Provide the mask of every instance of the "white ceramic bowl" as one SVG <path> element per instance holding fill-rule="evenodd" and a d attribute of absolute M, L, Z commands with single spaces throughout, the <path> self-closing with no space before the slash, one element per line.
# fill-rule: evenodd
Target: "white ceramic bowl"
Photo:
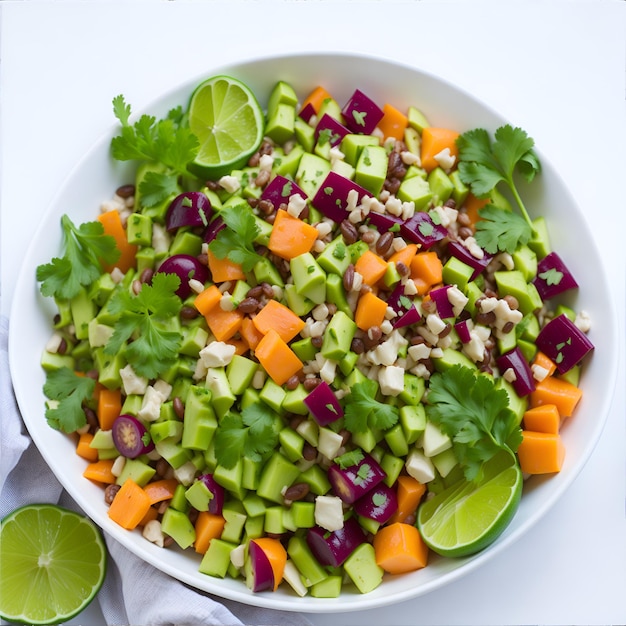
<path fill-rule="evenodd" d="M 584 396 L 575 416 L 563 428 L 562 435 L 568 453 L 560 474 L 528 479 L 517 515 L 501 537 L 491 547 L 473 557 L 455 560 L 432 557 L 428 566 L 418 572 L 387 578 L 376 590 L 364 595 L 347 591 L 336 599 L 299 598 L 284 587 L 274 593 L 252 594 L 241 580 L 211 578 L 198 572 L 199 557 L 191 551 L 163 550 L 143 539 L 138 532 L 128 532 L 109 520 L 102 490 L 81 476 L 86 463 L 76 455 L 68 437 L 50 428 L 44 419 L 43 372 L 40 366 L 40 354 L 51 333 L 51 321 L 56 309 L 51 299 L 41 297 L 35 278 L 36 267 L 59 254 L 61 241 L 60 216 L 67 212 L 75 223 L 94 220 L 102 200 L 108 199 L 119 184 L 133 181 L 131 167 L 111 160 L 108 145 L 118 129 L 114 125 L 73 170 L 50 206 L 25 257 L 14 298 L 10 332 L 10 366 L 19 407 L 32 438 L 56 476 L 79 505 L 105 531 L 139 557 L 189 585 L 222 597 L 262 607 L 309 612 L 334 612 L 366 609 L 386 605 L 424 594 L 474 570 L 532 528 L 572 482 L 592 452 L 606 419 L 615 383 L 617 357 L 615 313 L 597 249 L 589 241 L 584 221 L 571 195 L 538 146 L 544 173 L 522 193 L 533 217 L 542 214 L 547 218 L 554 249 L 561 254 L 581 285 L 570 303 L 589 312 L 594 326 L 589 336 L 596 346 L 593 356 L 587 360 L 582 380 Z M 152 105 L 148 112 L 159 117 L 178 104 L 186 105 L 191 89 L 203 78 L 220 73 L 232 74 L 249 84 L 263 103 L 277 80 L 289 81 L 302 97 L 318 84 L 324 85 L 341 104 L 358 88 L 379 103 L 390 102 L 401 110 L 413 104 L 422 110 L 433 125 L 453 127 L 461 132 L 479 126 L 492 132 L 506 120 L 470 95 L 439 78 L 401 64 L 349 54 L 304 54 L 287 57 L 272 57 L 226 67 L 207 68 L 206 74 L 192 83 L 175 88 Z"/>

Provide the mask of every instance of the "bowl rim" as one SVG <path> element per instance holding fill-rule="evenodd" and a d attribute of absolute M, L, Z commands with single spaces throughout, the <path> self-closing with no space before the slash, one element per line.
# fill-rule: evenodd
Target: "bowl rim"
<path fill-rule="evenodd" d="M 195 576 L 189 576 L 177 570 L 173 575 L 171 568 L 147 558 L 144 551 L 140 554 L 128 531 L 113 527 L 113 533 L 95 517 L 104 530 L 137 556 L 199 590 L 254 606 L 290 611 L 295 610 L 315 613 L 344 612 L 380 607 L 426 594 L 464 576 L 501 552 L 529 530 L 553 506 L 582 470 L 596 446 L 608 417 L 616 388 L 619 351 L 618 347 L 602 358 L 610 358 L 607 381 L 607 394 L 601 416 L 581 456 L 576 459 L 575 467 L 552 490 L 551 494 L 520 527 L 514 527 L 486 550 L 473 556 L 455 560 L 458 565 L 443 575 L 418 587 L 381 596 L 355 594 L 356 600 L 350 601 L 343 595 L 335 599 L 300 598 L 292 594 L 283 598 L 248 592 L 243 583 L 241 592 L 220 589 L 220 581 L 216 579 L 215 584 L 199 587 Z M 185 89 L 189 90 L 207 76 L 235 71 L 269 63 L 277 63 L 286 59 L 309 60 L 326 63 L 339 57 L 343 62 L 364 62 L 398 68 L 402 71 L 419 75 L 467 98 L 486 112 L 488 116 L 503 123 L 508 121 L 487 103 L 447 79 L 419 67 L 390 58 L 359 53 L 304 51 L 295 53 L 275 54 L 208 67 L 200 76 L 185 80 L 170 88 L 133 115 L 166 107 L 166 103 Z M 111 139 L 115 124 L 111 124 L 78 160 L 61 183 L 43 213 L 43 218 L 33 236 L 24 258 L 32 258 L 34 249 L 61 198 L 76 175 Z M 81 493 L 76 493 L 72 481 L 55 466 L 37 432 L 25 410 L 22 417 L 32 439 L 55 476 L 81 507 L 89 509 Z M 28 263 L 24 263 L 20 271 L 10 312 L 10 320 L 19 319 L 20 295 L 33 288 L 33 277 L 27 274 Z M 17 352 L 20 341 L 18 334 L 19 325 L 9 323 L 9 367 L 13 381 L 19 379 Z M 578 216 L 582 219 L 582 213 L 558 171 L 554 169 L 546 156 L 536 149 L 543 166 L 576 208 Z M 617 307 L 611 291 L 607 289 L 609 309 L 608 317 L 612 333 L 617 327 Z M 14 392 L 21 411 L 26 404 L 23 388 L 17 385 Z M 603 260 L 594 241 L 590 243 L 601 265 Z"/>

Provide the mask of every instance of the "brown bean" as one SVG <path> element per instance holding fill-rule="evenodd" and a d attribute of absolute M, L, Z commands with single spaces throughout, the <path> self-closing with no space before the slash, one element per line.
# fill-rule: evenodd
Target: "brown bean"
<path fill-rule="evenodd" d="M 468 226 L 461 226 L 458 231 L 458 234 L 459 238 L 464 240 L 468 238 L 469 237 L 473 236 L 474 232 L 472 228 Z"/>
<path fill-rule="evenodd" d="M 99 426 L 99 422 L 96 413 L 90 408 L 84 405 L 83 409 L 86 419 L 91 431 L 95 432 Z"/>
<path fill-rule="evenodd" d="M 284 496 L 285 501 L 291 502 L 300 500 L 304 498 L 309 492 L 310 488 L 308 484 L 303 482 L 298 482 L 300 483 L 295 483 L 286 489 Z"/>
<path fill-rule="evenodd" d="M 311 344 L 316 348 L 321 348 L 323 343 L 323 336 L 319 335 L 318 336 L 312 337 L 311 340 Z"/>
<path fill-rule="evenodd" d="M 106 504 L 110 505 L 113 501 L 118 491 L 120 490 L 121 486 L 116 484 L 108 484 L 104 491 L 104 500 Z"/>
<path fill-rule="evenodd" d="M 345 219 L 340 224 L 340 231 L 346 244 L 350 245 L 354 243 L 358 240 L 358 232 L 356 228 L 349 220 Z"/>
<path fill-rule="evenodd" d="M 510 333 L 513 329 L 515 324 L 511 321 L 507 321 L 503 326 L 501 330 L 503 332 L 502 333 L 506 334 Z"/>
<path fill-rule="evenodd" d="M 261 297 L 263 293 L 263 288 L 261 284 L 255 286 L 248 290 L 246 297 L 253 298 L 257 299 Z"/>
<path fill-rule="evenodd" d="M 401 180 L 396 177 L 385 180 L 384 185 L 384 189 L 388 191 L 391 194 L 395 195 L 398 191 L 401 184 Z"/>
<path fill-rule="evenodd" d="M 143 285 L 139 279 L 135 279 L 132 283 L 132 290 L 135 295 L 138 295 L 141 291 Z"/>
<path fill-rule="evenodd" d="M 286 381 L 285 386 L 287 390 L 291 390 L 292 391 L 296 389 L 299 385 L 299 379 L 297 375 L 293 375 Z"/>
<path fill-rule="evenodd" d="M 360 355 L 361 353 L 362 355 L 365 350 L 365 346 L 363 340 L 359 337 L 355 337 L 352 339 L 351 346 L 351 350 L 355 353 Z"/>
<path fill-rule="evenodd" d="M 265 187 L 269 181 L 270 177 L 270 172 L 266 170 L 261 170 L 258 174 L 255 179 L 254 183 L 256 187 Z"/>
<path fill-rule="evenodd" d="M 509 295 L 504 296 L 503 300 L 506 302 L 511 310 L 517 310 L 519 307 L 519 303 L 516 297 L 512 295 L 508 294 Z"/>
<path fill-rule="evenodd" d="M 387 231 L 381 234 L 376 243 L 376 251 L 379 255 L 384 257 L 389 251 L 393 242 L 393 233 Z"/>
<path fill-rule="evenodd" d="M 316 377 L 308 377 L 304 379 L 303 385 L 305 390 L 307 391 L 311 391 L 317 387 L 321 382 L 321 379 L 320 379 Z"/>
<path fill-rule="evenodd" d="M 124 199 L 130 198 L 135 195 L 135 184 L 126 184 L 121 186 L 116 189 L 116 195 Z"/>
<path fill-rule="evenodd" d="M 396 269 L 399 275 L 402 277 L 408 276 L 410 272 L 410 268 L 404 263 L 401 261 L 397 262 L 396 263 Z"/>
<path fill-rule="evenodd" d="M 146 284 L 150 284 L 152 280 L 154 273 L 153 269 L 147 267 L 141 272 L 140 277 L 139 279 L 141 283 Z"/>
<path fill-rule="evenodd" d="M 273 299 L 275 295 L 273 290 L 272 285 L 264 281 L 261 285 L 263 294 L 266 298 Z"/>
<path fill-rule="evenodd" d="M 180 396 L 175 396 L 173 399 L 173 409 L 176 415 L 180 420 L 184 419 L 185 405 Z"/>
<path fill-rule="evenodd" d="M 195 307 L 187 305 L 182 305 L 180 312 L 180 316 L 182 319 L 189 320 L 195 319 L 199 314 L 198 310 Z"/>
<path fill-rule="evenodd" d="M 304 459 L 308 461 L 314 461 L 317 457 L 317 449 L 307 442 L 304 442 L 302 454 Z"/>
<path fill-rule="evenodd" d="M 245 314 L 249 314 L 255 312 L 260 307 L 260 302 L 256 298 L 248 296 L 242 300 L 239 304 L 237 308 L 240 311 Z"/>
<path fill-rule="evenodd" d="M 271 201 L 266 199 L 259 200 L 259 202 L 257 207 L 261 213 L 266 214 L 264 215 L 269 215 L 274 212 L 274 206 Z"/>
<path fill-rule="evenodd" d="M 481 312 L 476 315 L 476 322 L 480 324 L 488 326 L 493 324 L 496 320 L 496 316 L 493 310 L 485 313 Z"/>
<path fill-rule="evenodd" d="M 373 229 L 369 229 L 367 230 L 361 234 L 361 240 L 369 245 L 373 243 L 375 241 L 376 237 L 376 233 Z"/>
<path fill-rule="evenodd" d="M 354 275 L 355 273 L 354 264 L 350 263 L 346 269 L 343 276 L 343 285 L 346 292 L 350 292 L 352 289 L 354 281 Z"/>
<path fill-rule="evenodd" d="M 369 328 L 367 332 L 367 336 L 371 341 L 378 342 L 382 337 L 382 331 L 380 327 L 376 325 L 374 325 Z"/>
<path fill-rule="evenodd" d="M 67 342 L 65 338 L 61 338 L 61 339 L 57 348 L 57 353 L 61 355 L 63 355 L 66 353 L 68 346 Z"/>
<path fill-rule="evenodd" d="M 166 459 L 162 458 L 157 460 L 155 467 L 156 473 L 159 477 L 164 477 L 168 473 L 170 466 Z"/>

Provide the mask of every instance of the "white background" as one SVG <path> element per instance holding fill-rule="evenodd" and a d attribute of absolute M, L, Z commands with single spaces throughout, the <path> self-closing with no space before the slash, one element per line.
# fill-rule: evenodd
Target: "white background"
<path fill-rule="evenodd" d="M 614 339 L 623 346 L 626 205 L 623 180 L 626 169 L 626 3 L 616 1 L 470 1 L 358 2 L 313 0 L 204 2 L 158 1 L 111 2 L 17 1 L 0 2 L 1 311 L 8 316 L 17 270 L 38 219 L 75 163 L 112 124 L 111 98 L 121 92 L 138 111 L 164 92 L 227 62 L 291 50 L 361 52 L 414 64 L 469 90 L 533 136 L 542 153 L 548 156 L 584 210 L 590 234 L 601 246 L 619 310 L 621 335 Z M 363 614 L 317 615 L 312 622 L 337 626 L 383 624 L 626 624 L 626 449 L 623 357 L 617 394 L 601 440 L 579 477 L 555 506 L 527 535 L 471 575 L 416 600 Z M 96 602 L 75 623 L 101 625 Z"/>

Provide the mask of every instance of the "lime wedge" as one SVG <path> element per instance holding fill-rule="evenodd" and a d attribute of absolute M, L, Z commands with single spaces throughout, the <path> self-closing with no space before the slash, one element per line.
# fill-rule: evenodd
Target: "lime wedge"
<path fill-rule="evenodd" d="M 522 492 L 523 478 L 518 464 L 513 454 L 505 451 L 494 457 L 484 465 L 484 476 L 477 482 L 468 481 L 463 478 L 421 505 L 419 509 L 417 522 L 424 541 L 433 551 L 443 556 L 456 557 L 465 556 L 476 553 L 489 545 L 502 533 L 517 511 Z"/>
<path fill-rule="evenodd" d="M 0 616 L 7 621 L 34 624 L 55 624 L 68 620 L 82 611 L 93 599 L 102 585 L 106 571 L 106 548 L 101 534 L 91 520 L 79 514 L 55 505 L 45 504 L 32 504 L 20 508 L 7 515 L 0 523 Z"/>
<path fill-rule="evenodd" d="M 210 78 L 201 83 L 194 91 L 190 100 L 188 115 L 190 129 L 198 139 L 200 146 L 196 160 L 188 167 L 195 175 L 209 179 L 215 179 L 245 165 L 250 156 L 257 150 L 263 138 L 264 130 L 264 114 L 253 92 L 244 84 L 235 78 L 221 75 Z"/>

